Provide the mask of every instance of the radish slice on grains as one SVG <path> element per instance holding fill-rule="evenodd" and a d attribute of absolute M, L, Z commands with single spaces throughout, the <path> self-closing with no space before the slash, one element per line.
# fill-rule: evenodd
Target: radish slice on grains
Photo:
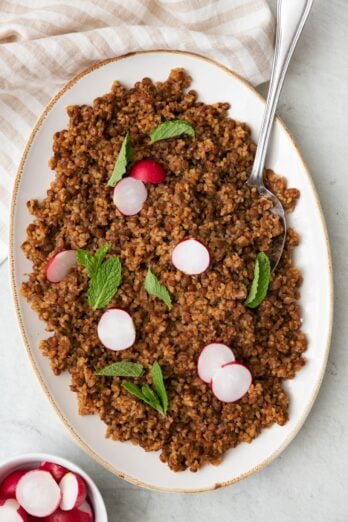
<path fill-rule="evenodd" d="M 136 337 L 135 327 L 132 318 L 128 312 L 119 308 L 113 308 L 106 310 L 99 320 L 97 331 L 98 331 L 98 336 L 102 344 L 107 348 L 115 351 L 124 350 L 133 345 Z"/>
<path fill-rule="evenodd" d="M 37 517 L 44 517 L 53 513 L 59 506 L 61 499 L 61 491 L 57 483 L 49 472 L 41 470 L 27 471 L 29 472 L 22 476 L 17 485 L 16 492 L 16 498 L 20 505 L 30 514 Z"/>
<path fill-rule="evenodd" d="M 40 470 L 48 471 L 52 475 L 54 479 L 58 482 L 62 479 L 64 475 L 68 473 L 68 470 L 64 467 L 58 464 L 51 462 L 47 461 L 43 461 L 39 467 Z"/>
<path fill-rule="evenodd" d="M 212 390 L 217 399 L 223 402 L 235 402 L 244 396 L 247 392 L 252 382 L 252 376 L 250 370 L 243 364 L 237 362 L 233 362 L 222 367 L 216 371 L 212 379 Z"/>
<path fill-rule="evenodd" d="M 172 253 L 172 261 L 174 266 L 179 270 L 189 275 L 195 275 L 203 273 L 209 267 L 210 261 L 210 255 L 208 250 L 205 245 L 198 240 L 194 239 L 186 239 L 177 244 Z"/>
<path fill-rule="evenodd" d="M 71 268 L 76 265 L 76 252 L 73 250 L 65 250 L 55 254 L 48 262 L 46 268 L 46 277 L 50 282 L 55 283 L 62 281 L 67 275 Z"/>
<path fill-rule="evenodd" d="M 154 160 L 145 159 L 138 162 L 131 168 L 130 172 L 130 176 L 141 181 L 145 183 L 149 183 L 156 184 L 161 183 L 165 181 L 166 173 L 162 165 Z"/>
<path fill-rule="evenodd" d="M 27 522 L 28 518 L 24 510 L 15 499 L 8 499 L 0 498 L 0 522 Z"/>
<path fill-rule="evenodd" d="M 227 364 L 233 362 L 235 358 L 231 349 L 227 346 L 221 343 L 213 343 L 206 346 L 202 351 L 198 359 L 197 369 L 199 377 L 206 383 L 210 383 L 214 375 L 218 369 Z"/>
<path fill-rule="evenodd" d="M 9 498 L 16 498 L 16 490 L 17 484 L 20 478 L 26 473 L 27 473 L 27 470 L 18 470 L 13 472 L 5 478 L 1 484 L 0 489 L 0 497 Z"/>
<path fill-rule="evenodd" d="M 60 509 L 64 511 L 69 511 L 80 506 L 85 500 L 87 495 L 87 489 L 85 481 L 78 475 L 69 471 L 62 479 L 59 484 L 62 494 L 60 505 Z"/>
<path fill-rule="evenodd" d="M 131 177 L 127 177 L 118 182 L 114 190 L 113 197 L 113 201 L 120 212 L 125 215 L 131 216 L 137 214 L 142 209 L 143 205 L 147 198 L 147 190 L 143 182 Z"/>

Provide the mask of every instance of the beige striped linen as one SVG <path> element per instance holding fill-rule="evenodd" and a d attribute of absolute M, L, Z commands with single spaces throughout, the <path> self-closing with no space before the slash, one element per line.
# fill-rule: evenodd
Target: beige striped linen
<path fill-rule="evenodd" d="M 0 263 L 7 257 L 8 216 L 11 191 L 15 175 L 25 143 L 36 120 L 54 93 L 71 77 L 92 63 L 131 51 L 154 49 L 180 49 L 192 51 L 215 59 L 236 71 L 255 85 L 269 79 L 274 25 L 271 13 L 265 0 L 0 0 Z"/>

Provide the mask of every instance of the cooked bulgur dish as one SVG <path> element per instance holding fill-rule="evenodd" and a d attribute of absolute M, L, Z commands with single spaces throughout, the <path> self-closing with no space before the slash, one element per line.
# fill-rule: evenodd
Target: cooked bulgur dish
<path fill-rule="evenodd" d="M 42 353 L 49 358 L 54 373 L 69 372 L 81 415 L 98 414 L 107 426 L 106 436 L 119 441 L 130 441 L 149 451 L 160 451 L 160 459 L 174 471 L 197 470 L 205 464 L 220 464 L 225 452 L 241 442 L 250 442 L 266 427 L 287 422 L 289 398 L 282 385 L 303 366 L 307 342 L 301 327 L 300 293 L 301 273 L 293 261 L 293 251 L 300 240 L 296 231 L 288 230 L 284 253 L 276 270 L 271 275 L 268 257 L 274 240 L 283 233 L 281 220 L 271 212 L 272 203 L 247 185 L 256 147 L 247 124 L 229 118 L 229 103 L 204 104 L 190 87 L 191 79 L 183 69 L 174 69 L 166 81 L 155 83 L 147 77 L 129 89 L 115 81 L 110 92 L 94 100 L 92 105 L 68 106 L 68 127 L 55 133 L 50 167 L 57 173 L 43 201 L 29 200 L 28 209 L 35 218 L 29 226 L 23 250 L 34 266 L 21 290 L 52 335 L 41 342 Z M 300 192 L 270 170 L 266 172 L 266 183 L 290 213 L 294 208 Z"/>

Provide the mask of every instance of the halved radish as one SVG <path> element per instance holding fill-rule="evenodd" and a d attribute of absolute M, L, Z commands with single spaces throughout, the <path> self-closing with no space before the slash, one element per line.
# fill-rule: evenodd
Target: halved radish
<path fill-rule="evenodd" d="M 94 518 L 94 516 L 92 508 L 88 501 L 86 500 L 79 506 L 78 511 L 79 511 L 85 516 L 86 520 L 86 522 L 93 522 Z"/>
<path fill-rule="evenodd" d="M 49 471 L 37 470 L 29 471 L 21 477 L 17 485 L 16 492 L 16 496 L 17 500 L 27 513 L 37 517 L 44 517 L 53 513 L 58 507 L 60 503 L 62 494 L 58 485 L 52 476 Z"/>
<path fill-rule="evenodd" d="M 97 329 L 99 338 L 103 345 L 107 348 L 115 351 L 124 350 L 133 345 L 136 337 L 135 327 L 132 318 L 128 312 L 119 308 L 110 308 L 104 312 L 99 321 Z"/>
<path fill-rule="evenodd" d="M 199 377 L 206 383 L 210 383 L 216 371 L 224 365 L 233 362 L 235 358 L 232 351 L 228 346 L 221 343 L 212 343 L 204 347 L 199 357 L 197 367 Z"/>
<path fill-rule="evenodd" d="M 198 240 L 194 239 L 186 239 L 177 244 L 172 253 L 172 261 L 174 266 L 179 270 L 189 275 L 194 275 L 203 273 L 209 266 L 210 262 L 210 255 L 208 250 L 204 244 Z"/>
<path fill-rule="evenodd" d="M 65 278 L 70 270 L 76 263 L 76 252 L 73 250 L 65 250 L 55 254 L 48 262 L 46 268 L 46 278 L 51 282 L 55 283 L 59 282 Z"/>
<path fill-rule="evenodd" d="M 0 489 L 0 497 L 7 498 L 16 498 L 16 490 L 17 484 L 20 478 L 26 473 L 27 473 L 27 470 L 18 470 L 13 472 L 5 478 L 1 484 Z"/>
<path fill-rule="evenodd" d="M 247 392 L 252 382 L 252 376 L 250 371 L 244 364 L 237 362 L 232 362 L 222 367 L 216 371 L 212 379 L 212 390 L 215 396 L 222 402 L 235 402 L 244 396 Z"/>
<path fill-rule="evenodd" d="M 27 522 L 28 518 L 24 510 L 15 499 L 4 498 L 0 498 L 0 522 Z"/>
<path fill-rule="evenodd" d="M 40 465 L 39 469 L 47 471 L 52 475 L 54 479 L 58 482 L 62 479 L 64 475 L 68 473 L 68 470 L 64 467 L 58 464 L 51 462 L 47 461 L 43 461 Z"/>
<path fill-rule="evenodd" d="M 136 162 L 130 171 L 130 176 L 141 181 L 145 183 L 149 183 L 156 184 L 164 182 L 166 176 L 166 172 L 161 164 L 153 160 L 146 159 Z"/>
<path fill-rule="evenodd" d="M 137 214 L 142 209 L 143 205 L 147 198 L 147 190 L 143 182 L 132 177 L 127 177 L 118 182 L 114 190 L 113 197 L 113 201 L 120 212 L 125 215 L 131 216 Z"/>
<path fill-rule="evenodd" d="M 61 480 L 59 484 L 62 494 L 60 505 L 60 509 L 64 511 L 68 511 L 78 507 L 85 501 L 87 494 L 87 489 L 85 481 L 78 475 L 72 472 L 68 472 Z"/>
<path fill-rule="evenodd" d="M 93 517 L 91 518 L 89 514 L 82 511 L 78 508 L 68 511 L 64 511 L 58 508 L 54 513 L 47 517 L 45 517 L 44 522 L 93 522 Z"/>

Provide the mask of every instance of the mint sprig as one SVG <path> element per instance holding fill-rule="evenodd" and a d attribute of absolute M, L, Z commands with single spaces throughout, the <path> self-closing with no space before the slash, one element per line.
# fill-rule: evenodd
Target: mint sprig
<path fill-rule="evenodd" d="M 145 278 L 144 287 L 149 294 L 154 296 L 162 300 L 167 306 L 171 311 L 172 305 L 171 297 L 165 285 L 161 284 L 158 279 L 156 275 L 152 272 L 151 267 L 149 267 Z"/>
<path fill-rule="evenodd" d="M 102 376 L 108 376 L 129 377 L 140 377 L 143 373 L 143 365 L 129 361 L 120 361 L 111 364 L 95 372 L 95 375 Z"/>
<path fill-rule="evenodd" d="M 92 308 L 97 309 L 105 307 L 113 298 L 121 282 L 122 272 L 122 268 L 120 260 L 118 257 L 110 257 L 100 265 L 98 269 L 91 279 L 87 295 L 89 304 Z"/>
<path fill-rule="evenodd" d="M 172 121 L 167 121 L 160 124 L 150 133 L 150 139 L 152 143 L 162 140 L 167 139 L 178 137 L 182 135 L 187 135 L 195 138 L 195 130 L 191 124 L 183 120 L 170 120 Z"/>
<path fill-rule="evenodd" d="M 271 277 L 271 268 L 270 261 L 268 257 L 263 251 L 257 254 L 253 281 L 250 289 L 249 294 L 244 304 L 250 308 L 255 308 L 260 305 L 265 298 L 267 294 L 268 289 Z"/>
<path fill-rule="evenodd" d="M 131 382 L 125 382 L 121 384 L 127 391 L 163 415 L 168 411 L 168 398 L 163 379 L 161 368 L 156 360 L 152 367 L 152 377 L 155 390 L 149 384 L 144 384 L 142 388 Z"/>
<path fill-rule="evenodd" d="M 106 244 L 99 248 L 94 256 L 87 251 L 81 249 L 77 251 L 77 262 L 85 267 L 90 277 L 94 276 L 99 268 L 106 254 L 110 248 L 110 244 Z"/>
<path fill-rule="evenodd" d="M 131 160 L 132 154 L 132 149 L 131 145 L 129 132 L 127 132 L 122 143 L 119 153 L 117 157 L 113 171 L 109 180 L 108 181 L 107 185 L 113 187 L 115 186 L 117 182 L 121 180 L 123 176 L 126 172 L 127 164 Z"/>

